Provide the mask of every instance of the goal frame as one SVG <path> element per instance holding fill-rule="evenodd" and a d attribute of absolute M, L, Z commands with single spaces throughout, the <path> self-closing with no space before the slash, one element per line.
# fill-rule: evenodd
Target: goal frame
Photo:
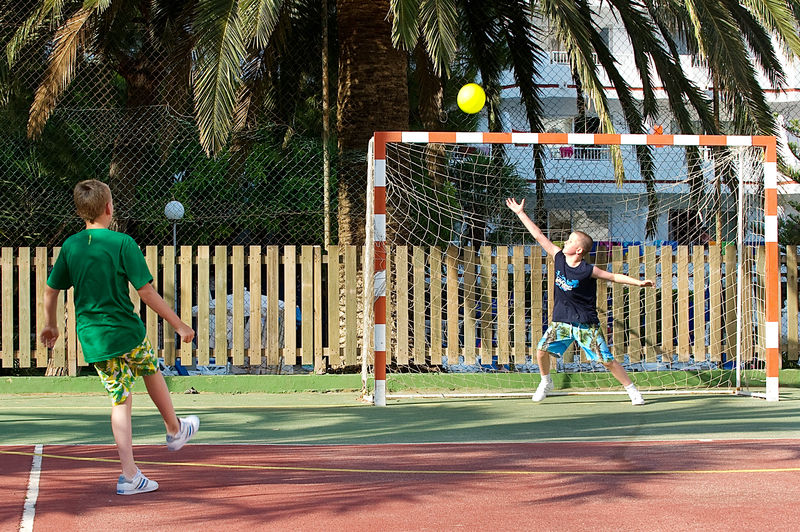
<path fill-rule="evenodd" d="M 768 401 L 779 401 L 780 341 L 780 268 L 778 240 L 777 138 L 772 136 L 605 134 L 590 134 L 503 132 L 385 132 L 375 132 L 370 142 L 368 158 L 365 278 L 365 332 L 369 330 L 368 308 L 372 302 L 372 328 L 374 380 L 373 403 L 377 406 L 386 406 L 386 365 L 387 357 L 386 318 L 386 144 L 396 142 L 423 144 L 434 143 L 467 144 L 527 144 L 556 145 L 561 144 L 615 146 L 631 145 L 721 147 L 760 147 L 764 155 L 764 183 L 765 301 L 765 322 L 764 326 L 766 389 L 765 394 L 748 394 L 762 396 Z M 363 356 L 363 365 L 367 367 L 367 357 Z M 368 350 L 365 333 L 365 355 Z M 366 371 L 364 381 L 366 391 Z"/>

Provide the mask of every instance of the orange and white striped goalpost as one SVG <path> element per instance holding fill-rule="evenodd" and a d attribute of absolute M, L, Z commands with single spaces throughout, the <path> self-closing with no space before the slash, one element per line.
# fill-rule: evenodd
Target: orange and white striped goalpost
<path fill-rule="evenodd" d="M 639 145 L 662 146 L 737 147 L 749 146 L 762 148 L 764 169 L 765 314 L 764 335 L 766 383 L 765 399 L 776 402 L 779 398 L 779 373 L 781 362 L 779 350 L 780 334 L 780 278 L 778 232 L 777 142 L 774 136 L 676 135 L 592 134 L 455 132 L 376 132 L 372 140 L 369 183 L 372 189 L 371 210 L 368 214 L 368 234 L 372 235 L 374 255 L 373 285 L 374 405 L 386 406 L 386 373 L 387 355 L 386 320 L 386 144 L 397 142 L 407 143 L 496 144 L 597 145 L 606 146 Z"/>

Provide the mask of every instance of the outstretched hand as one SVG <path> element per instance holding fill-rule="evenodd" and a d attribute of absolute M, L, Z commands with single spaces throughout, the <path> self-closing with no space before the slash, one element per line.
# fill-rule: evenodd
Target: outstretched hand
<path fill-rule="evenodd" d="M 513 198 L 506 198 L 506 204 L 516 215 L 523 211 L 524 207 L 525 200 L 524 199 L 519 203 Z"/>
<path fill-rule="evenodd" d="M 645 281 L 640 281 L 640 282 L 639 286 L 644 287 L 650 287 L 655 286 L 655 282 L 652 280 L 643 280 Z"/>

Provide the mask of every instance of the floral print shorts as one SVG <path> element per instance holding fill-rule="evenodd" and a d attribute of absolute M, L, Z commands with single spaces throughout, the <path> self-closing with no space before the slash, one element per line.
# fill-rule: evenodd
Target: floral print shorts
<path fill-rule="evenodd" d="M 124 403 L 129 395 L 136 377 L 155 374 L 158 370 L 158 359 L 149 341 L 146 336 L 141 344 L 128 353 L 111 359 L 94 363 L 95 368 L 112 400 L 114 405 L 119 405 Z"/>
<path fill-rule="evenodd" d="M 614 358 L 605 340 L 599 324 L 591 324 L 556 322 L 552 322 L 539 342 L 537 348 L 551 353 L 560 357 L 575 340 L 586 354 L 589 360 L 593 361 L 612 362 Z"/>

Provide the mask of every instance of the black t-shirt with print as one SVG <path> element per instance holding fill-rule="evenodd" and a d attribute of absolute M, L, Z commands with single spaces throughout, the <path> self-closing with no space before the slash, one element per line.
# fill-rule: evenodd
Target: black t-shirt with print
<path fill-rule="evenodd" d="M 555 266 L 554 303 L 552 321 L 571 323 L 598 324 L 599 320 L 596 309 L 596 279 L 592 278 L 592 274 L 594 266 L 583 260 L 574 268 L 567 264 L 565 254 L 561 250 L 554 256 Z"/>

